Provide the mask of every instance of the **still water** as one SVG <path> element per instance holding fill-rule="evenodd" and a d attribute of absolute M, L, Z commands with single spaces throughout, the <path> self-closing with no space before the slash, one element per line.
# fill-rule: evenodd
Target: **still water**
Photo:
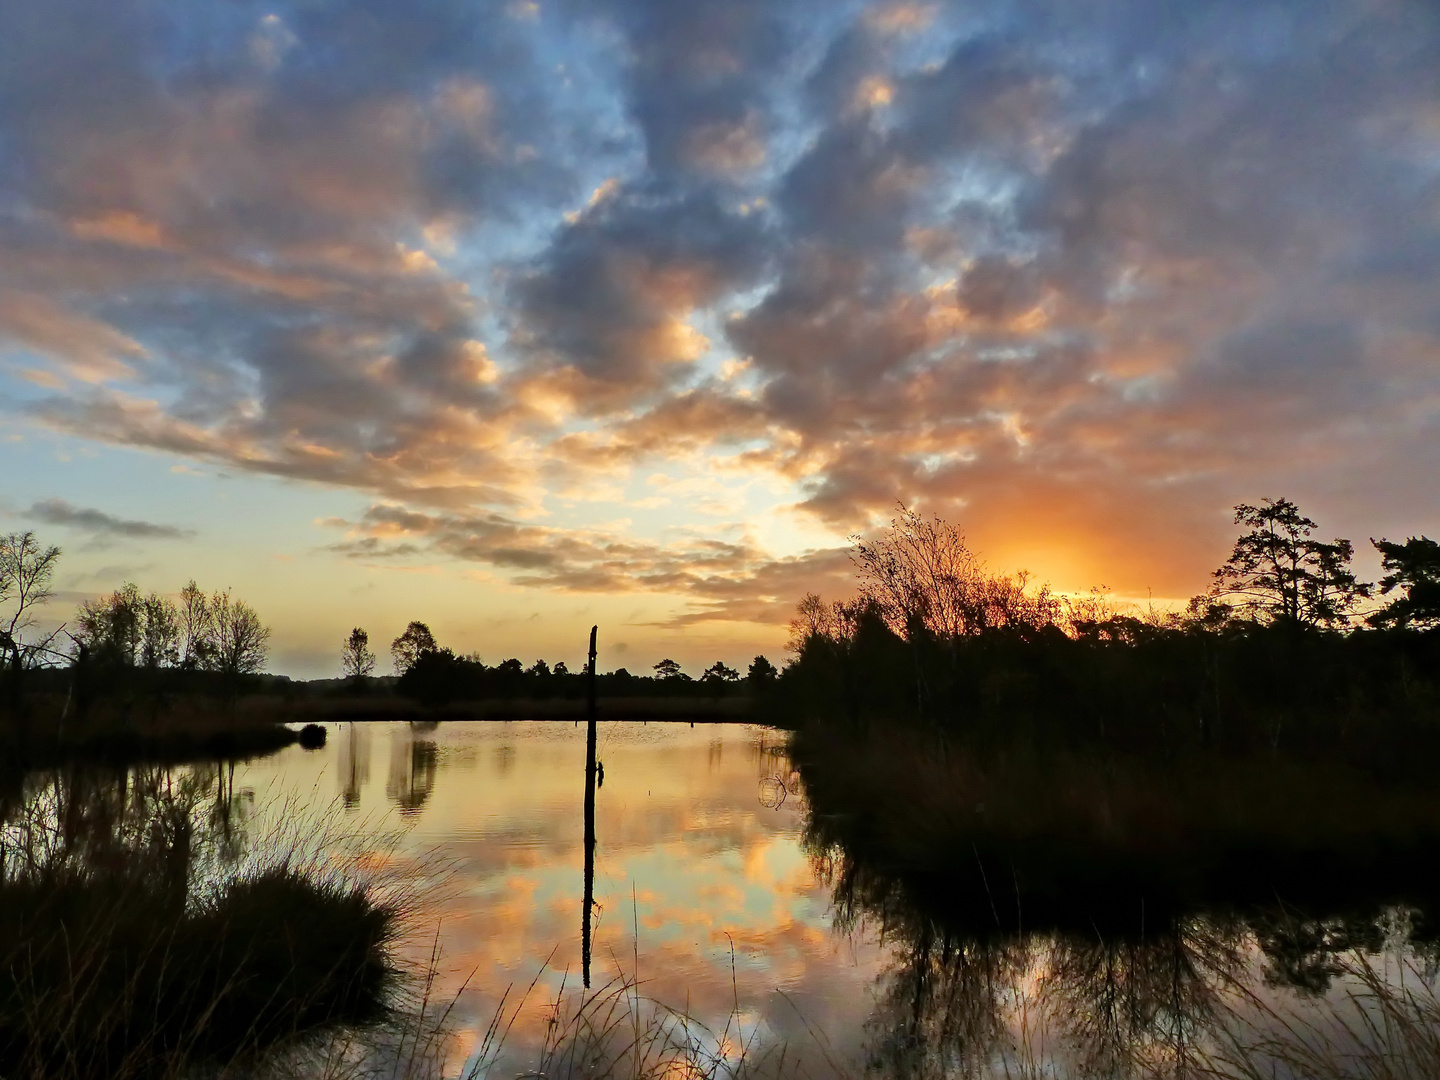
<path fill-rule="evenodd" d="M 597 744 L 605 778 L 597 793 L 593 983 L 638 972 L 643 995 L 686 1012 L 715 1033 L 738 1030 L 756 1044 L 785 1042 L 794 1056 L 855 1060 L 861 1052 L 862 1024 L 872 1011 L 886 953 L 876 934 L 835 932 L 830 888 L 803 846 L 805 799 L 784 752 L 785 733 L 758 726 L 601 722 Z M 262 834 L 268 808 L 302 806 L 340 816 L 342 832 L 375 839 L 371 856 L 415 883 L 421 904 L 405 949 L 421 963 L 439 938 L 439 996 L 447 1000 L 466 986 L 452 1015 L 462 1026 L 459 1055 L 479 1041 L 506 990 L 510 1007 L 533 984 L 491 1075 L 515 1075 L 536 1052 L 563 986 L 573 991 L 580 981 L 585 729 L 568 723 L 446 723 L 428 730 L 386 723 L 333 724 L 323 751 L 296 748 L 238 767 L 233 780 Z"/>
<path fill-rule="evenodd" d="M 1113 927 L 1006 925 L 982 867 L 977 879 L 987 898 L 917 905 L 903 881 L 875 871 L 842 839 L 858 820 L 854 814 L 812 815 L 782 732 L 757 726 L 617 723 L 600 724 L 593 981 L 639 977 L 641 994 L 698 1020 L 719 1052 L 784 1046 L 787 1066 L 810 1076 L 1317 1075 L 1376 1056 L 1365 1017 L 1384 1014 L 1396 989 L 1409 994 L 1415 1031 L 1377 1035 L 1382 1054 L 1409 1053 L 1405 1040 L 1440 1023 L 1434 992 L 1436 934 L 1419 911 L 1387 903 L 1333 912 L 1227 910 L 1224 905 L 1146 918 L 1140 901 L 1138 930 L 1116 934 Z M 502 996 L 514 1021 L 484 1075 L 513 1077 L 533 1066 L 561 999 L 579 990 L 581 947 L 585 733 L 582 726 L 538 723 L 337 724 L 319 753 L 293 749 L 243 766 L 234 777 L 258 825 L 270 808 L 312 806 L 366 846 L 365 860 L 413 884 L 420 902 L 404 949 L 419 966 L 439 949 L 437 999 L 457 998 L 448 1073 L 474 1064 Z M 981 911 L 957 922 L 944 912 Z"/>
<path fill-rule="evenodd" d="M 1407 846 L 1287 847 L 1280 862 L 1251 858 L 1228 877 L 1202 873 L 1193 842 L 1155 852 L 1138 843 L 1102 866 L 1055 820 L 1028 851 L 999 828 L 1034 798 L 987 817 L 964 780 L 880 784 L 878 797 L 841 782 L 811 753 L 796 772 L 785 733 L 757 726 L 602 722 L 598 750 L 605 778 L 596 795 L 592 988 L 583 992 L 585 730 L 567 723 L 334 724 L 323 750 L 290 749 L 245 763 L 126 767 L 77 763 L 0 785 L 0 884 L 14 909 L 0 907 L 0 1071 L 49 1076 L 2 1065 L 47 1060 L 40 1020 L 89 1012 L 129 1061 L 133 1029 L 177 1046 L 210 1029 L 160 1025 L 156 1008 L 119 1007 L 92 992 L 89 972 L 114 969 L 127 987 L 135 964 L 189 941 L 188 968 L 150 964 L 157 1002 L 181 972 L 219 972 L 204 985 L 272 988 L 277 978 L 236 975 L 254 957 L 323 986 L 348 909 L 319 883 L 337 865 L 404 906 L 396 958 L 429 993 L 423 1021 L 379 1025 L 344 983 L 333 991 L 355 1007 L 324 1014 L 331 1025 L 267 1072 L 380 1076 L 713 1077 L 1217 1077 L 1440 1076 L 1440 920 L 1440 852 L 1420 834 Z M 883 776 L 884 739 L 839 755 L 866 777 Z M 296 887 L 265 873 L 281 864 L 321 875 Z M 424 1042 L 423 1069 L 394 1070 Z M 1242 853 L 1262 830 L 1226 842 Z M 656 1052 L 644 1060 L 623 1048 L 639 1043 Z M 562 1061 L 555 1047 L 589 1048 Z"/>

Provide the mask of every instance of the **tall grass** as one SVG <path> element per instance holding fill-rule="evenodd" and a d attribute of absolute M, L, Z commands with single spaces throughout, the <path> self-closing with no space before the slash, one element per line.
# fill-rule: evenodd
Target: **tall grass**
<path fill-rule="evenodd" d="M 1214 1043 L 1203 1064 L 1202 1075 L 1230 1080 L 1275 1080 L 1279 1078 L 1306 1078 L 1310 1080 L 1432 1080 L 1440 1075 L 1440 1000 L 1433 972 L 1409 957 L 1386 963 L 1367 953 L 1355 953 L 1346 958 L 1341 968 L 1342 986 L 1320 1006 L 1291 999 L 1280 1003 L 1248 986 L 1234 986 L 1235 1009 L 1226 1022 L 1213 1033 Z"/>
<path fill-rule="evenodd" d="M 395 1022 L 400 976 L 390 951 L 409 914 L 404 894 L 328 855 L 322 826 L 293 819 L 265 838 L 261 854 L 246 855 L 243 806 L 215 771 L 150 769 L 106 775 L 74 770 L 33 778 L 20 803 L 6 808 L 0 838 L 0 1077 L 175 1077 L 258 1065 L 263 1059 L 341 1028 L 356 1031 Z"/>
<path fill-rule="evenodd" d="M 545 1033 L 531 1064 L 513 1075 L 531 1080 L 761 1080 L 766 1078 L 845 1075 L 831 1059 L 824 1070 L 815 1074 L 785 1044 L 762 1038 L 761 1027 L 747 1019 L 732 981 L 732 1007 L 718 1030 L 689 1014 L 687 1008 L 650 997 L 638 975 L 638 952 L 630 972 L 615 960 L 615 974 L 593 990 L 572 989 L 566 972 L 553 998 L 545 1006 Z M 507 1010 L 508 992 L 502 997 L 483 1039 L 459 1075 L 464 1080 L 496 1077 L 513 1024 L 527 1007 L 546 968 L 543 964 L 525 992 Z M 829 1060 L 823 1035 L 814 1033 L 821 1060 Z"/>
<path fill-rule="evenodd" d="M 383 949 L 393 933 L 393 913 L 372 903 L 362 889 L 312 879 L 296 868 L 282 867 L 233 881 L 193 906 L 135 879 L 87 880 L 70 876 L 20 882 L 0 889 L 0 1074 L 37 1077 L 170 1075 L 187 1063 L 229 1061 L 252 1055 L 329 1023 L 362 1023 L 381 1017 L 389 972 Z"/>

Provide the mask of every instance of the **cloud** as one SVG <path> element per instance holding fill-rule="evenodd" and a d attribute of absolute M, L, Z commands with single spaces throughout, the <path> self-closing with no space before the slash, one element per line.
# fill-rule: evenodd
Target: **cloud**
<path fill-rule="evenodd" d="M 1 362 L 24 374 L 10 409 L 74 436 L 358 492 L 375 505 L 336 550 L 357 558 L 478 560 L 513 582 L 558 589 L 675 591 L 702 617 L 777 618 L 763 588 L 798 585 L 831 555 L 790 562 L 723 530 L 751 508 L 679 496 L 748 483 L 809 515 L 836 536 L 881 524 L 897 499 L 959 519 L 981 547 L 1122 587 L 1198 588 L 1222 544 L 1232 503 L 1282 492 L 1352 532 L 1361 513 L 1392 520 L 1440 504 L 1440 482 L 1415 466 L 1440 455 L 1440 121 L 1440 14 L 1429 4 L 1216 0 L 1169 7 L 1138 0 L 1008 0 L 997 5 L 630 0 L 542 5 L 517 18 L 498 5 L 336 3 L 129 8 L 92 0 L 19 0 L 0 48 Z M 681 523 L 721 509 L 713 547 L 596 529 L 573 505 L 628 504 L 662 497 Z M 682 486 L 662 494 L 644 483 L 658 472 Z"/>
<path fill-rule="evenodd" d="M 52 427 L 106 440 L 207 457 L 243 469 L 435 499 L 523 500 L 528 478 L 487 450 L 529 414 L 496 397 L 499 370 L 475 331 L 482 304 L 438 259 L 475 231 L 534 205 L 553 206 L 572 189 L 568 156 L 586 144 L 534 89 L 543 78 L 504 14 L 443 8 L 378 14 L 364 4 L 218 12 L 212 51 L 196 56 L 167 45 L 190 24 L 179 8 L 149 17 L 79 0 L 56 6 L 23 2 L 7 15 L 10 31 L 0 49 L 0 136 L 5 186 L 13 197 L 0 214 L 7 275 L 0 287 L 0 337 L 44 356 L 80 383 L 31 403 L 30 414 Z"/>
<path fill-rule="evenodd" d="M 348 535 L 330 548 L 348 557 L 365 561 L 441 555 L 506 571 L 514 584 L 576 592 L 647 592 L 681 597 L 689 607 L 667 626 L 719 620 L 781 624 L 788 623 L 799 595 L 821 589 L 831 595 L 850 591 L 851 566 L 845 549 L 818 550 L 787 558 L 772 558 L 748 536 L 728 540 L 705 532 L 664 543 L 631 538 L 618 531 L 531 526 L 497 514 L 475 515 L 413 511 L 397 505 L 375 503 L 356 521 L 343 523 Z"/>
<path fill-rule="evenodd" d="M 687 366 L 704 354 L 710 344 L 689 319 L 750 283 L 763 264 L 762 234 L 755 220 L 727 212 L 712 193 L 665 200 L 650 192 L 622 192 L 598 202 L 560 232 L 539 262 L 515 284 L 518 323 L 516 341 L 538 366 L 567 366 L 579 377 L 569 385 L 578 402 L 603 409 L 629 406 L 650 393 L 683 381 Z"/>
<path fill-rule="evenodd" d="M 700 0 L 680 5 L 661 0 L 613 0 L 599 5 L 583 5 L 588 12 L 598 6 L 625 41 L 629 58 L 623 76 L 627 108 L 644 136 L 648 169 L 661 181 L 742 174 L 764 162 L 771 109 L 770 79 L 794 59 L 800 40 L 793 26 L 805 13 L 761 0 Z"/>
<path fill-rule="evenodd" d="M 29 507 L 28 516 L 46 524 L 83 531 L 102 537 L 142 540 L 160 540 L 189 539 L 196 535 L 194 530 L 117 517 L 96 509 L 77 507 L 59 498 L 40 501 Z"/>

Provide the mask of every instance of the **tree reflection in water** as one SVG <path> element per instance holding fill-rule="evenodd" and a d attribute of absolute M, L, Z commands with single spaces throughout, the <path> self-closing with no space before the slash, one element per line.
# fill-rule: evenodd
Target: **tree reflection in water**
<path fill-rule="evenodd" d="M 207 878 L 237 864 L 245 850 L 245 825 L 254 794 L 234 791 L 234 766 L 216 763 L 174 769 L 163 765 L 122 768 L 79 766 L 33 774 L 0 795 L 0 812 L 4 841 L 0 872 L 6 883 L 41 875 L 53 878 L 70 875 L 96 881 L 119 874 L 159 883 L 181 895 Z"/>
<path fill-rule="evenodd" d="M 401 728 L 397 727 L 392 733 L 391 752 L 386 788 L 386 796 L 395 802 L 402 816 L 418 814 L 434 789 L 438 759 L 437 746 L 432 738 L 420 738 L 420 734 L 433 730 L 434 725 L 419 725 L 411 724 Z"/>
<path fill-rule="evenodd" d="M 831 890 L 837 931 L 879 935 L 891 958 L 867 1032 L 866 1070 L 872 1075 L 913 1079 L 1000 1075 L 1171 1077 L 1234 1075 L 1314 1075 L 1282 1066 L 1299 1041 L 1323 1039 L 1326 1027 L 1347 1031 L 1347 1053 L 1367 1062 L 1395 1057 L 1384 1036 L 1369 1033 L 1361 1010 L 1394 1010 L 1370 957 L 1395 954 L 1423 982 L 1419 997 L 1398 1001 L 1417 1030 L 1440 1021 L 1433 983 L 1437 968 L 1436 933 L 1420 912 L 1384 899 L 1348 905 L 1341 913 L 1312 918 L 1278 905 L 1272 908 L 1173 905 L 1147 914 L 1142 896 L 1107 892 L 1098 897 L 1078 883 L 1073 895 L 1040 897 L 1044 920 L 1026 924 L 1024 880 L 1007 867 L 981 865 L 976 850 L 949 853 L 964 869 L 895 865 L 855 814 L 807 807 L 805 846 L 819 877 Z M 1232 1050 L 1230 1067 L 1216 1069 L 1215 1048 Z M 1333 1075 L 1377 1075 L 1366 1066 L 1351 1073 L 1337 1066 Z M 1277 1044 L 1264 1028 L 1288 1026 Z M 1344 992 L 1326 999 L 1338 981 Z"/>
<path fill-rule="evenodd" d="M 352 810 L 359 806 L 362 792 L 370 777 L 371 737 L 371 727 L 365 723 L 348 722 L 343 725 L 338 742 L 339 748 L 337 767 L 337 776 L 344 805 L 347 810 Z"/>

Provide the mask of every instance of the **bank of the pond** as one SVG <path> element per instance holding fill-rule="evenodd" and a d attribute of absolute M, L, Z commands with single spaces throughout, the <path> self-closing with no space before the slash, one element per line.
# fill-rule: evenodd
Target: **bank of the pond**
<path fill-rule="evenodd" d="M 396 695 L 332 695 L 273 701 L 273 717 L 288 723 L 367 721 L 441 722 L 446 721 L 578 721 L 588 717 L 588 704 L 584 698 L 503 698 L 456 701 L 432 705 Z M 754 708 L 747 697 L 645 697 L 602 697 L 597 700 L 596 717 L 604 722 L 635 721 L 718 723 L 751 723 Z"/>
<path fill-rule="evenodd" d="M 37 710 L 20 723 L 11 718 L 0 718 L 0 783 L 15 784 L 27 771 L 90 763 L 118 768 L 141 763 L 162 764 L 247 759 L 273 753 L 295 744 L 312 746 L 323 743 L 325 732 L 318 725 L 304 731 L 298 726 L 287 726 L 280 715 L 248 710 L 240 713 L 220 705 L 187 702 L 178 707 L 136 715 L 93 714 L 83 719 L 67 718 Z"/>
<path fill-rule="evenodd" d="M 181 1062 L 223 1064 L 258 1055 L 278 1044 L 332 1024 L 366 1024 L 383 1018 L 391 975 L 384 948 L 394 933 L 394 913 L 354 885 L 314 878 L 288 867 L 228 881 L 212 895 L 194 903 L 162 881 L 135 880 L 128 875 L 39 877 L 0 884 L 0 1075 L 36 1077 L 125 1077 L 175 1071 Z"/>

